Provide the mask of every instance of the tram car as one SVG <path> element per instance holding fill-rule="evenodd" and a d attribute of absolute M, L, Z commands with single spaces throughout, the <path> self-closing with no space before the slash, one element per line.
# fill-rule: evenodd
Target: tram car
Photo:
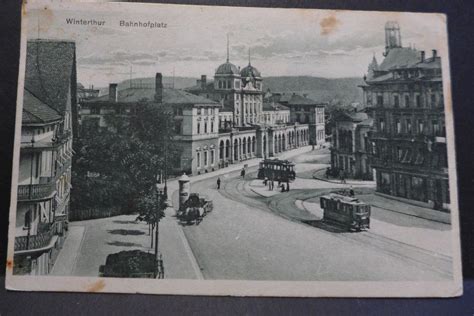
<path fill-rule="evenodd" d="M 334 193 L 325 195 L 320 198 L 320 205 L 324 212 L 323 220 L 341 225 L 345 227 L 350 231 L 357 231 L 368 230 L 370 227 L 370 216 L 371 210 L 370 205 L 363 203 L 356 198 Z"/>
<path fill-rule="evenodd" d="M 260 162 L 257 177 L 262 180 L 266 179 L 283 182 L 290 182 L 295 180 L 296 174 L 294 169 L 295 165 L 291 162 L 287 160 L 271 159 L 266 159 Z"/>
<path fill-rule="evenodd" d="M 213 205 L 212 201 L 205 197 L 201 197 L 196 193 L 191 193 L 188 199 L 180 208 L 177 213 L 177 217 L 181 222 L 189 224 L 194 224 L 198 225 L 202 220 L 205 215 L 212 211 Z"/>

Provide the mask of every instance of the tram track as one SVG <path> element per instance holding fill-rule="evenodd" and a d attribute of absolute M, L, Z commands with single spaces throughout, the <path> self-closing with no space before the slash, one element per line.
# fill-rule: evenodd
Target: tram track
<path fill-rule="evenodd" d="M 441 275 L 446 278 L 452 278 L 452 271 L 453 265 L 452 258 L 446 255 L 435 252 L 383 236 L 369 231 L 356 233 L 348 233 L 345 230 L 322 221 L 315 221 L 293 218 L 285 213 L 281 208 L 295 207 L 295 199 L 304 198 L 309 190 L 299 190 L 295 191 L 290 194 L 278 195 L 268 198 L 263 197 L 251 191 L 246 181 L 242 180 L 237 177 L 233 177 L 227 181 L 220 192 L 224 196 L 229 199 L 263 211 L 272 213 L 276 215 L 301 224 L 313 226 L 317 229 L 334 237 L 368 247 L 377 249 L 396 258 L 409 261 L 413 264 L 423 268 L 426 268 Z M 315 192 L 312 190 L 313 198 Z"/>

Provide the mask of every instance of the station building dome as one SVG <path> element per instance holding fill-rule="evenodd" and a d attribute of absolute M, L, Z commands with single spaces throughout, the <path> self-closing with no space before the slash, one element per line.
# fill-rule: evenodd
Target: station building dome
<path fill-rule="evenodd" d="M 217 75 L 239 75 L 239 69 L 233 64 L 228 61 L 225 63 L 220 65 L 217 69 L 215 73 Z"/>
<path fill-rule="evenodd" d="M 261 73 L 254 67 L 250 64 L 249 65 L 242 69 L 240 73 L 240 74 L 243 78 L 250 77 L 257 78 L 261 78 Z"/>

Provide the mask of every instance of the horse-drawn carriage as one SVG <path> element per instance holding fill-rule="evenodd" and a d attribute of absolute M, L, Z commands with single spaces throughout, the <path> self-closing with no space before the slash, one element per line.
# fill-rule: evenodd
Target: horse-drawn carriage
<path fill-rule="evenodd" d="M 185 223 L 189 225 L 193 223 L 197 225 L 201 222 L 204 216 L 208 213 L 212 211 L 213 207 L 212 201 L 205 197 L 199 197 L 199 194 L 195 193 L 191 193 L 188 199 L 181 206 L 177 213 L 177 216 L 181 223 Z"/>

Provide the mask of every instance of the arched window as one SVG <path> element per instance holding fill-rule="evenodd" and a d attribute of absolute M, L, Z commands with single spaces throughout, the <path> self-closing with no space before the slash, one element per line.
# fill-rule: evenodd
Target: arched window
<path fill-rule="evenodd" d="M 198 121 L 197 126 L 197 134 L 200 134 L 200 124 Z"/>
<path fill-rule="evenodd" d="M 207 133 L 207 122 L 205 122 L 204 125 L 204 133 Z"/>
<path fill-rule="evenodd" d="M 219 158 L 222 159 L 224 158 L 224 142 L 222 139 L 220 142 L 219 154 Z"/>

